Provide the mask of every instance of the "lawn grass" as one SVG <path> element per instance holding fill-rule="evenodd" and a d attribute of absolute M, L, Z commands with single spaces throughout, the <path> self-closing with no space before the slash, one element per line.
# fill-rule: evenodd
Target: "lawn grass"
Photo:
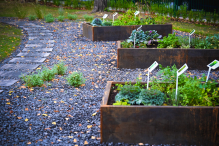
<path fill-rule="evenodd" d="M 0 24 L 0 62 L 11 54 L 16 48 L 20 43 L 21 41 L 21 37 L 22 35 L 21 30 L 12 26 L 1 23 Z"/>

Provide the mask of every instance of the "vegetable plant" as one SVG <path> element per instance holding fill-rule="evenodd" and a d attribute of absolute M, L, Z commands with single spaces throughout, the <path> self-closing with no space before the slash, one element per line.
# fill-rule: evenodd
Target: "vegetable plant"
<path fill-rule="evenodd" d="M 101 26 L 102 24 L 102 20 L 98 18 L 95 18 L 91 23 L 92 26 Z"/>
<path fill-rule="evenodd" d="M 157 48 L 168 48 L 166 47 L 171 46 L 173 48 L 179 47 L 180 46 L 179 42 L 179 38 L 175 35 L 175 31 L 174 34 L 168 34 L 168 37 L 165 36 L 163 39 L 164 40 L 159 40 L 158 43 L 159 43 Z"/>

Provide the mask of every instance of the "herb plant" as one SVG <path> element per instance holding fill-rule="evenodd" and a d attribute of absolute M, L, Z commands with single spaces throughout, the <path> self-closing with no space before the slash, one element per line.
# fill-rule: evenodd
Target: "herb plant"
<path fill-rule="evenodd" d="M 25 85 L 29 87 L 31 87 L 42 86 L 43 84 L 44 83 L 40 73 L 34 74 L 33 72 L 32 74 L 24 76 L 21 77 L 21 78 L 26 84 Z"/>
<path fill-rule="evenodd" d="M 70 85 L 75 87 L 79 87 L 80 85 L 84 84 L 86 80 L 83 76 L 82 73 L 74 72 L 70 74 L 67 78 L 67 80 Z"/>
<path fill-rule="evenodd" d="M 42 80 L 45 81 L 51 81 L 55 76 L 55 71 L 53 70 L 47 69 L 49 68 L 44 67 L 41 73 Z"/>
<path fill-rule="evenodd" d="M 59 15 L 57 19 L 62 22 L 64 21 L 64 16 L 60 15 L 60 17 Z"/>
<path fill-rule="evenodd" d="M 34 15 L 29 15 L 28 17 L 30 21 L 34 21 L 36 18 L 36 16 Z"/>
<path fill-rule="evenodd" d="M 83 16 L 86 21 L 90 21 L 93 20 L 94 17 L 92 16 L 90 16 L 86 14 L 84 15 Z"/>
<path fill-rule="evenodd" d="M 74 15 L 68 14 L 68 19 L 71 20 L 76 20 L 77 19 L 77 15 L 75 13 Z"/>
<path fill-rule="evenodd" d="M 64 75 L 67 69 L 67 66 L 65 66 L 64 62 L 60 62 L 60 63 L 54 65 L 53 69 L 55 73 L 56 74 L 60 75 Z"/>
<path fill-rule="evenodd" d="M 42 19 L 43 17 L 43 13 L 41 8 L 39 4 L 38 4 L 34 6 L 33 5 L 35 13 L 38 19 Z"/>
<path fill-rule="evenodd" d="M 158 41 L 159 43 L 157 48 L 168 48 L 166 47 L 171 46 L 173 48 L 179 47 L 180 46 L 179 42 L 179 38 L 175 35 L 175 31 L 174 34 L 168 34 L 168 37 L 165 36 L 163 39 L 163 40 Z"/>
<path fill-rule="evenodd" d="M 54 18 L 50 12 L 49 14 L 45 16 L 45 21 L 48 23 L 54 22 L 55 19 Z"/>

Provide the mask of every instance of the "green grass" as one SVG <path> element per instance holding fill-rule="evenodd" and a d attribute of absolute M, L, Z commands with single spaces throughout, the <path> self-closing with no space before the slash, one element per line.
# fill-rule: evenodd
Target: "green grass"
<path fill-rule="evenodd" d="M 194 28 L 195 30 L 195 34 L 204 35 L 204 36 L 218 34 L 219 32 L 219 27 L 215 26 L 211 26 L 205 25 L 187 23 L 183 22 L 172 21 L 169 23 L 173 24 L 173 28 L 174 30 L 178 30 L 186 32 L 191 32 Z"/>
<path fill-rule="evenodd" d="M 21 38 L 22 34 L 20 29 L 13 27 L 12 26 L 1 23 L 0 24 L 0 61 L 1 61 L 10 55 L 16 48 L 20 43 L 21 42 Z"/>

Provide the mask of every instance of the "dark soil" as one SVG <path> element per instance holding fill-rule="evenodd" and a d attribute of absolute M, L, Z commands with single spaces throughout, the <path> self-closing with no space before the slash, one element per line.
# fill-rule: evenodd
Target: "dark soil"
<path fill-rule="evenodd" d="M 118 86 L 112 85 L 109 97 L 107 105 L 113 105 L 114 102 L 115 104 L 115 96 L 117 95 L 118 91 L 117 89 L 116 91 L 117 87 Z"/>

